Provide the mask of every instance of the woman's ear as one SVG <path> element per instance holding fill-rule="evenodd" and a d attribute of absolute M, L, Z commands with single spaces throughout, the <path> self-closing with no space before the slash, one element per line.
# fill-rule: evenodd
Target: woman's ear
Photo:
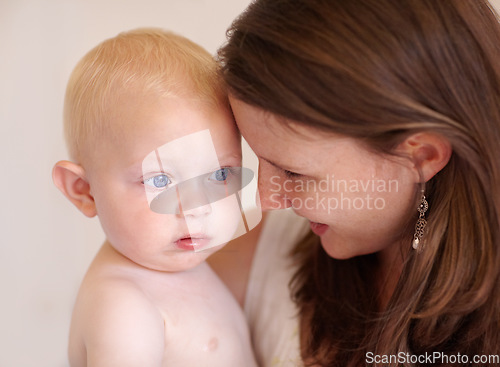
<path fill-rule="evenodd" d="M 452 151 L 451 145 L 448 139 L 438 134 L 424 132 L 414 134 L 405 139 L 398 147 L 397 151 L 402 153 L 411 159 L 420 177 L 420 180 L 427 182 L 435 175 L 444 168 L 450 159 Z"/>
<path fill-rule="evenodd" d="M 85 171 L 80 165 L 67 161 L 59 161 L 54 166 L 52 174 L 53 182 L 59 189 L 82 213 L 88 217 L 94 217 L 97 213 L 95 202 L 90 190 L 90 186 L 85 176 Z"/>

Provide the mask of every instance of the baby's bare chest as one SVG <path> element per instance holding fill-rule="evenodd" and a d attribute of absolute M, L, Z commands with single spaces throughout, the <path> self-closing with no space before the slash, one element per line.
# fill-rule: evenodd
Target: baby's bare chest
<path fill-rule="evenodd" d="M 194 274 L 189 274 L 184 278 L 180 277 L 172 282 L 154 290 L 156 304 L 164 318 L 165 328 L 165 349 L 164 366 L 180 365 L 191 366 L 254 366 L 252 357 L 247 325 L 242 311 L 239 306 L 221 281 L 211 271 L 201 272 Z"/>

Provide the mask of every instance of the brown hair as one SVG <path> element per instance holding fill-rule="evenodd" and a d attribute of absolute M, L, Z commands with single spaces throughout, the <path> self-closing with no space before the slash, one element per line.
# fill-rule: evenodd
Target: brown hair
<path fill-rule="evenodd" d="M 425 185 L 430 207 L 425 249 L 420 255 L 411 250 L 412 225 L 405 228 L 404 239 L 408 245 L 405 264 L 397 286 L 387 307 L 379 312 L 372 273 L 377 265 L 374 254 L 338 261 L 327 256 L 314 235 L 310 235 L 295 248 L 302 264 L 291 283 L 294 298 L 299 306 L 303 331 L 302 354 L 305 361 L 325 366 L 357 366 L 365 364 L 368 352 L 379 355 L 418 354 L 441 352 L 447 355 L 468 354 L 470 366 L 474 354 L 497 354 L 500 343 L 500 240 L 500 26 L 494 11 L 486 0 L 328 0 L 256 0 L 228 29 L 228 42 L 219 51 L 222 73 L 233 95 L 245 102 L 291 120 L 324 130 L 347 135 L 361 140 L 377 152 L 388 153 L 408 136 L 421 131 L 436 132 L 450 141 L 453 151 L 449 164 Z M 416 210 L 408 215 L 408 223 L 416 223 Z M 383 366 L 403 365 L 392 361 Z M 481 365 L 494 365 L 492 360 Z"/>

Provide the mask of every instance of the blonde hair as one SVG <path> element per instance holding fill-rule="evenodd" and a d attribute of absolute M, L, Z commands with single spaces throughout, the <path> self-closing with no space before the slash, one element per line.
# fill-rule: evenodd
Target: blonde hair
<path fill-rule="evenodd" d="M 412 134 L 427 130 L 447 137 L 454 151 L 449 163 L 425 185 L 429 206 L 425 251 L 419 255 L 410 248 L 417 215 L 416 209 L 407 215 L 408 226 L 401 229 L 407 260 L 392 298 L 385 310 L 379 310 L 377 303 L 378 294 L 373 275 L 379 265 L 374 254 L 343 260 L 329 258 L 315 235 L 311 235 L 295 249 L 301 266 L 292 281 L 292 292 L 300 311 L 303 360 L 323 366 L 365 366 L 367 353 L 396 356 L 399 352 L 421 355 L 427 352 L 443 352 L 449 355 L 477 355 L 497 354 L 500 341 L 500 73 L 500 26 L 496 14 L 486 0 L 439 1 L 435 0 L 256 0 L 230 28 L 228 42 L 219 52 L 223 75 L 231 93 L 243 101 L 290 120 L 320 129 L 356 138 L 381 154 L 392 153 L 394 147 Z M 383 366 L 414 366 L 408 361 L 402 364 L 392 361 Z M 419 187 L 414 187 L 417 200 Z"/>
<path fill-rule="evenodd" d="M 66 91 L 64 107 L 64 127 L 65 137 L 71 159 L 77 162 L 82 160 L 82 151 L 89 142 L 94 142 L 106 130 L 109 110 L 120 94 L 127 91 L 137 92 L 138 96 L 146 94 L 160 97 L 193 95 L 199 100 L 212 105 L 228 105 L 223 82 L 217 74 L 217 68 L 214 59 L 205 49 L 184 37 L 162 29 L 150 28 L 142 28 L 120 33 L 115 37 L 105 40 L 87 53 L 77 64 L 70 77 Z"/>

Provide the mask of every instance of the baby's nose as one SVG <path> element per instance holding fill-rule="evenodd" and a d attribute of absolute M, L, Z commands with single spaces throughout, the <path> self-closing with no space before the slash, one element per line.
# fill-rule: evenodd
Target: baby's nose
<path fill-rule="evenodd" d="M 211 213 L 211 201 L 205 187 L 202 182 L 202 180 L 189 180 L 177 186 L 177 191 L 179 211 L 180 214 L 186 216 L 199 216 L 206 215 Z"/>

